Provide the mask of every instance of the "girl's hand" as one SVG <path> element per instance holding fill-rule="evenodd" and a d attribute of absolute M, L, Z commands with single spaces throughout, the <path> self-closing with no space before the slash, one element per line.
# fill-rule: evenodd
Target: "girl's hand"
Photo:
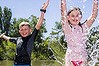
<path fill-rule="evenodd" d="M 48 0 L 43 4 L 42 9 L 45 10 L 46 10 L 46 9 L 49 4 L 49 0 Z"/>

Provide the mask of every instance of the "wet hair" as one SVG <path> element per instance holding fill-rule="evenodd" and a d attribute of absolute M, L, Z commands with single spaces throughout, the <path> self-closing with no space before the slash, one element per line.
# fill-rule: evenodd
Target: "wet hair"
<path fill-rule="evenodd" d="M 67 16 L 69 16 L 70 13 L 75 10 L 78 10 L 82 16 L 82 14 L 81 9 L 78 7 L 74 7 L 72 8 L 67 12 Z"/>
<path fill-rule="evenodd" d="M 78 7 L 74 7 L 67 12 L 67 16 L 69 16 L 69 15 L 72 11 L 77 10 L 80 12 L 80 13 L 82 17 L 82 12 L 80 8 Z M 80 21 L 78 25 L 82 28 L 82 32 L 83 30 L 83 29 L 81 25 L 82 25 Z M 70 23 L 68 19 L 69 25 Z"/>
<path fill-rule="evenodd" d="M 80 13 L 82 17 L 82 12 L 80 8 L 78 7 L 74 7 L 72 8 L 67 12 L 67 16 L 69 16 L 69 15 L 72 11 L 77 10 L 80 12 Z M 78 25 L 81 26 L 82 24 L 81 25 L 80 21 Z M 68 22 L 70 23 L 69 20 Z"/>

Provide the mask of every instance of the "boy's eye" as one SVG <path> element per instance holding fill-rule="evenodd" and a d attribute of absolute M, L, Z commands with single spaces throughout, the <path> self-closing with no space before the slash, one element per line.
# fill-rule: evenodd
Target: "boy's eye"
<path fill-rule="evenodd" d="M 23 31 L 23 29 L 20 29 L 20 31 Z"/>
<path fill-rule="evenodd" d="M 27 30 L 29 29 L 24 29 Z"/>

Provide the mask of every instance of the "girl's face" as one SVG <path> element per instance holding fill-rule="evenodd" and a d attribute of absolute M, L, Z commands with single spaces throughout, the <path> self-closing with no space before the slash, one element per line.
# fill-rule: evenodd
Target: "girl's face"
<path fill-rule="evenodd" d="M 82 16 L 79 11 L 80 10 L 73 10 L 68 16 L 68 21 L 69 19 L 70 24 L 76 26 L 74 25 L 78 25 L 82 17 Z"/>
<path fill-rule="evenodd" d="M 20 35 L 23 37 L 28 37 L 26 36 L 30 35 L 31 31 L 32 31 L 30 27 L 27 25 L 23 25 L 25 26 L 21 26 L 19 30 Z"/>

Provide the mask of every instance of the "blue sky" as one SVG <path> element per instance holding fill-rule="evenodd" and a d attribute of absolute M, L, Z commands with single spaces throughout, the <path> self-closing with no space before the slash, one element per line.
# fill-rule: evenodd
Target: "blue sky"
<path fill-rule="evenodd" d="M 5 5 L 6 6 L 11 9 L 12 13 L 12 18 L 18 18 L 16 19 L 21 18 L 27 18 L 31 16 L 29 15 L 33 15 L 32 14 L 38 17 L 39 17 L 40 13 L 40 9 L 42 5 L 46 0 L 0 0 L 0 5 L 3 9 Z M 62 0 L 50 0 L 49 7 L 48 5 L 47 11 L 45 15 L 46 22 L 46 26 L 48 33 L 45 35 L 49 35 L 49 34 L 54 26 L 55 26 L 55 22 L 58 21 L 60 21 L 61 14 L 60 11 L 60 1 Z M 67 0 L 67 7 L 68 11 L 71 7 L 75 6 L 80 7 L 83 13 L 83 17 L 81 21 L 83 22 L 84 21 L 90 16 L 92 8 L 92 2 L 93 0 L 88 1 L 90 0 Z M 98 16 L 95 22 L 92 26 L 93 27 L 99 25 L 99 14 L 98 12 Z"/>

